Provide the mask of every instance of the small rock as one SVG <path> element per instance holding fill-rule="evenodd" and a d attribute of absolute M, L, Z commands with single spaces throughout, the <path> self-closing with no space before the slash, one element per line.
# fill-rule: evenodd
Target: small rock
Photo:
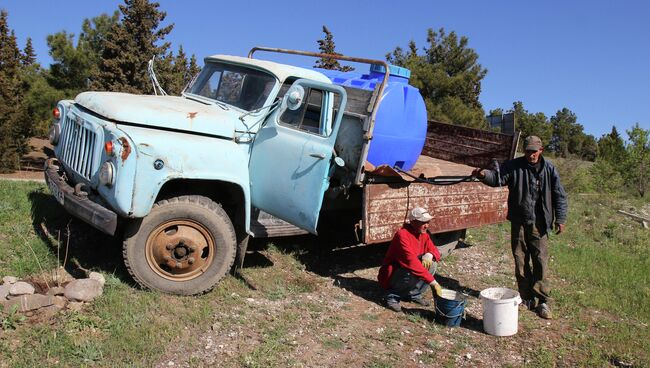
<path fill-rule="evenodd" d="M 2 278 L 3 282 L 3 284 L 8 285 L 10 285 L 15 283 L 19 280 L 16 277 L 12 276 L 6 276 Z"/>
<path fill-rule="evenodd" d="M 68 302 L 66 298 L 62 296 L 54 296 L 54 304 L 52 304 L 60 307 L 60 308 L 64 308 Z"/>
<path fill-rule="evenodd" d="M 54 305 L 47 306 L 39 309 L 39 314 L 43 316 L 50 317 L 56 314 L 60 311 L 61 311 L 62 307 L 52 304 Z"/>
<path fill-rule="evenodd" d="M 33 294 L 29 295 L 22 295 L 7 301 L 3 301 L 1 302 L 6 313 L 10 311 L 17 306 L 17 311 L 24 312 L 33 310 L 52 305 L 54 304 L 54 297 L 40 294 Z"/>
<path fill-rule="evenodd" d="M 101 284 L 99 281 L 91 279 L 79 279 L 73 281 L 66 285 L 65 289 L 64 296 L 70 300 L 81 301 L 86 302 L 90 301 L 103 294 L 103 289 Z"/>
<path fill-rule="evenodd" d="M 67 304 L 68 311 L 69 310 L 73 312 L 80 312 L 83 306 L 83 302 L 74 302 L 72 301 Z"/>
<path fill-rule="evenodd" d="M 466 359 L 470 360 L 472 359 L 472 355 L 471 353 L 467 353 L 465 357 L 466 357 Z"/>
<path fill-rule="evenodd" d="M 4 285 L 0 285 L 0 301 L 5 300 L 9 294 L 9 290 L 11 286 L 12 285 L 6 284 L 2 284 Z"/>
<path fill-rule="evenodd" d="M 415 356 L 416 355 L 422 355 L 423 353 L 421 350 L 417 349 L 414 351 Z"/>
<path fill-rule="evenodd" d="M 9 294 L 13 296 L 28 295 L 34 294 L 35 290 L 35 288 L 30 284 L 26 282 L 20 281 L 19 282 L 13 283 L 10 288 L 9 293 Z"/>
<path fill-rule="evenodd" d="M 51 288 L 47 291 L 47 295 L 64 295 L 65 288 L 60 286 L 56 286 Z"/>
<path fill-rule="evenodd" d="M 91 272 L 88 277 L 90 279 L 99 281 L 102 287 L 105 285 L 105 278 L 101 273 L 95 272 Z"/>

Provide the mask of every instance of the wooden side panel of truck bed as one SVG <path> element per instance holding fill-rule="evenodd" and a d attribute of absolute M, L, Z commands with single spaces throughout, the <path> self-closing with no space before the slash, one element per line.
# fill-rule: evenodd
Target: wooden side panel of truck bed
<path fill-rule="evenodd" d="M 407 176 L 402 175 L 402 180 L 380 183 L 382 179 L 365 185 L 363 189 L 363 228 L 364 242 L 369 244 L 390 241 L 396 230 L 405 222 L 409 210 L 417 206 L 427 208 L 433 217 L 428 230 L 432 233 L 440 233 L 498 223 L 506 221 L 508 189 L 504 187 L 493 188 L 478 182 L 463 182 L 452 185 L 434 185 L 415 181 Z M 468 176 L 474 167 L 488 167 L 493 159 L 502 162 L 513 157 L 518 139 L 518 135 L 513 136 L 433 122 L 429 122 L 426 143 L 421 156 L 411 173 L 417 176 L 428 178 L 439 176 Z"/>

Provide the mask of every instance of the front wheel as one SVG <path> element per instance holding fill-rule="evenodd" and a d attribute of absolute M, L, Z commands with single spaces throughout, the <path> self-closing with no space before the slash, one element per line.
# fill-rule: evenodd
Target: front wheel
<path fill-rule="evenodd" d="M 236 237 L 231 221 L 221 206 L 206 197 L 193 195 L 177 197 L 157 202 L 147 216 L 139 223 L 132 224 L 123 243 L 123 255 L 126 267 L 136 282 L 143 287 L 173 294 L 190 295 L 204 293 L 212 289 L 226 274 L 233 264 L 236 252 Z"/>

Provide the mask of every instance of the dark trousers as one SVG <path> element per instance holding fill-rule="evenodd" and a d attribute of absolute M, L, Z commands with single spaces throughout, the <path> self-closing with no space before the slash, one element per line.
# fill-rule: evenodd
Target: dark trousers
<path fill-rule="evenodd" d="M 390 288 L 387 292 L 386 299 L 389 302 L 400 302 L 400 300 L 409 301 L 415 299 L 420 299 L 429 286 L 429 284 L 422 280 L 412 275 L 410 271 L 399 266 L 394 269 L 390 279 Z M 437 262 L 434 261 L 428 272 L 434 275 L 437 268 Z"/>
<path fill-rule="evenodd" d="M 511 222 L 511 243 L 515 264 L 515 274 L 521 298 L 525 300 L 532 300 L 536 297 L 540 303 L 546 303 L 550 297 L 550 287 L 548 277 L 548 262 L 549 258 L 548 247 L 548 235 L 545 226 L 532 224 L 523 224 Z"/>

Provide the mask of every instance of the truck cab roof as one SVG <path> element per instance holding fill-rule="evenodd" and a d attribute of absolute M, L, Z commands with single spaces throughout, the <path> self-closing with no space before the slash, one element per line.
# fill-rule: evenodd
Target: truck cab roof
<path fill-rule="evenodd" d="M 277 77 L 282 84 L 287 78 L 303 78 L 331 84 L 331 80 L 321 73 L 317 71 L 305 68 L 297 67 L 265 60 L 254 59 L 245 57 L 218 54 L 204 58 L 206 63 L 211 62 L 224 62 L 232 64 L 247 65 L 269 72 Z"/>

